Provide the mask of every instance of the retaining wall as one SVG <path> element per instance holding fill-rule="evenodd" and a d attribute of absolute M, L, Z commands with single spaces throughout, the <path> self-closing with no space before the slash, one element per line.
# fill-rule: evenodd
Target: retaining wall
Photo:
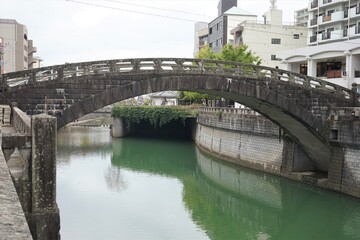
<path fill-rule="evenodd" d="M 350 145 L 339 140 L 334 141 L 330 139 L 334 131 L 329 131 L 329 147 L 332 152 L 332 156 L 329 166 L 329 173 L 314 172 L 314 167 L 308 156 L 292 138 L 281 130 L 278 126 L 259 114 L 250 110 L 244 109 L 237 109 L 205 108 L 200 110 L 193 136 L 194 140 L 201 150 L 223 160 L 231 162 L 247 167 L 289 178 L 298 181 L 332 190 L 342 192 L 353 196 L 360 197 L 360 146 L 355 144 Z M 355 136 L 349 130 L 347 135 Z M 346 135 L 343 130 L 340 136 Z"/>

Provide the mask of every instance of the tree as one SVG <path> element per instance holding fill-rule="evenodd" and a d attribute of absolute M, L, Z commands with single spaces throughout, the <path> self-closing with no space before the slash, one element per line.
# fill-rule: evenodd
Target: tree
<path fill-rule="evenodd" d="M 219 53 L 215 53 L 208 45 L 202 48 L 197 54 L 194 58 L 201 59 L 219 60 L 228 61 L 232 61 L 250 64 L 255 64 L 260 65 L 261 59 L 255 54 L 252 51 L 248 50 L 248 46 L 242 45 L 234 48 L 231 44 L 226 44 Z M 208 100 L 213 100 L 218 98 L 205 94 L 196 93 L 192 92 L 184 91 L 180 93 L 180 98 L 186 100 L 190 101 L 192 103 L 201 103 L 203 99 Z"/>
<path fill-rule="evenodd" d="M 212 49 L 208 46 L 203 47 L 198 53 L 195 58 L 200 59 L 222 60 L 225 61 L 233 61 L 250 64 L 257 64 L 257 65 L 261 64 L 261 59 L 254 53 L 250 50 L 248 50 L 248 46 L 247 45 L 243 45 L 236 47 L 234 47 L 230 44 L 226 44 L 219 53 L 214 53 Z"/>

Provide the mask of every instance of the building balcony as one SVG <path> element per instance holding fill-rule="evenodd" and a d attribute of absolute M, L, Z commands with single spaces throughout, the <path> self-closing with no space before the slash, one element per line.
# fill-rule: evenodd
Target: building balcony
<path fill-rule="evenodd" d="M 360 34 L 360 27 L 355 27 L 357 26 L 353 27 L 352 27 L 346 30 L 343 30 L 347 32 L 346 36 L 345 36 L 345 35 L 344 33 L 344 37 L 346 37 L 349 36 L 347 37 L 352 37 Z"/>
<path fill-rule="evenodd" d="M 329 32 L 325 32 L 321 34 L 318 35 L 318 39 L 320 43 L 323 42 L 328 41 L 332 41 L 342 39 L 344 36 L 344 31 L 342 30 L 336 30 Z"/>
<path fill-rule="evenodd" d="M 332 17 L 331 19 L 331 15 L 326 15 L 322 16 L 322 22 L 327 22 L 331 21 Z"/>
<path fill-rule="evenodd" d="M 328 23 L 333 22 L 342 21 L 346 18 L 345 15 L 345 11 L 339 11 L 335 12 L 330 15 L 325 15 L 318 17 L 318 19 L 317 21 L 319 25 Z"/>
<path fill-rule="evenodd" d="M 331 39 L 331 32 L 325 32 L 321 34 L 321 38 L 319 39 L 323 40 L 326 40 Z"/>
<path fill-rule="evenodd" d="M 331 5 L 339 3 L 346 3 L 349 1 L 347 0 L 322 0 L 320 3 L 320 7 L 325 6 Z"/>
<path fill-rule="evenodd" d="M 318 6 L 318 0 L 314 0 L 316 1 L 312 1 L 310 5 L 310 7 L 311 9 L 319 7 Z"/>
<path fill-rule="evenodd" d="M 199 47 L 203 47 L 203 46 L 207 45 L 207 41 L 201 40 L 199 42 Z"/>
<path fill-rule="evenodd" d="M 360 7 L 352 7 L 354 8 L 350 8 L 349 13 L 349 17 L 351 18 L 360 16 Z"/>
<path fill-rule="evenodd" d="M 354 27 L 355 29 L 355 34 L 360 34 L 360 27 Z"/>
<path fill-rule="evenodd" d="M 318 20 L 316 17 L 315 19 L 311 19 L 310 22 L 310 26 L 312 26 L 317 25 L 318 21 Z"/>
<path fill-rule="evenodd" d="M 311 36 L 310 39 L 311 44 L 312 42 L 316 42 L 317 40 L 317 36 L 315 35 L 316 36 Z"/>

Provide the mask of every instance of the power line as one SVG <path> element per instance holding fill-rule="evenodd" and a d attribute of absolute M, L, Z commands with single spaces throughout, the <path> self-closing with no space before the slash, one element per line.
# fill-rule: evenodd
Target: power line
<path fill-rule="evenodd" d="M 161 15 L 147 12 L 138 11 L 125 9 L 114 7 L 102 5 L 90 3 L 80 1 L 72 0 L 64 0 L 66 1 L 75 3 L 80 4 L 91 6 L 100 7 L 100 8 L 116 10 L 121 11 L 134 13 L 146 15 L 165 18 L 176 20 L 179 20 L 184 21 L 196 23 L 200 21 L 176 17 L 169 16 L 165 15 Z"/>
<path fill-rule="evenodd" d="M 115 0 L 106 0 L 104 1 L 113 2 L 119 4 L 124 4 L 126 5 L 137 6 L 152 9 L 164 11 L 173 12 L 183 13 L 186 14 L 198 16 L 211 18 L 215 18 L 214 16 L 210 16 L 197 13 L 189 12 L 181 10 L 177 10 L 165 8 L 156 7 L 145 5 L 132 3 L 119 1 Z"/>
<path fill-rule="evenodd" d="M 171 19 L 185 21 L 190 22 L 197 23 L 200 21 L 190 19 L 177 17 L 173 17 L 165 15 L 161 15 L 153 13 L 125 9 L 114 7 L 97 4 L 90 3 L 74 0 L 64 0 L 66 1 L 75 3 L 80 4 L 97 7 L 108 9 L 116 10 L 121 11 L 129 12 L 138 14 L 142 14 L 157 17 L 167 18 Z M 268 33 L 273 33 L 278 35 L 291 36 L 294 34 L 279 33 L 277 32 L 264 31 L 258 30 L 251 30 L 254 31 Z M 228 26 L 232 28 L 238 27 L 236 26 Z M 306 37 L 300 36 L 299 37 L 301 38 L 305 38 Z M 289 25 L 290 28 L 293 25 Z M 113 1 L 113 0 L 109 0 L 111 1 Z M 281 27 L 283 26 L 278 26 Z"/>

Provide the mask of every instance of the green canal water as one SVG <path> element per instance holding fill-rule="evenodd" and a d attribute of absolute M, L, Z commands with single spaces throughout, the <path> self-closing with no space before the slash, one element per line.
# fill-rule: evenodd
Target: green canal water
<path fill-rule="evenodd" d="M 107 128 L 74 128 L 62 129 L 58 134 L 57 179 L 57 200 L 60 210 L 62 239 L 86 240 L 97 239 L 109 240 L 113 239 L 148 240 L 171 239 L 209 239 L 218 240 L 247 239 L 253 240 L 282 239 L 324 239 L 329 240 L 360 239 L 360 200 L 286 180 L 267 174 L 242 168 L 221 162 L 202 154 L 191 141 L 131 138 L 112 139 Z"/>

